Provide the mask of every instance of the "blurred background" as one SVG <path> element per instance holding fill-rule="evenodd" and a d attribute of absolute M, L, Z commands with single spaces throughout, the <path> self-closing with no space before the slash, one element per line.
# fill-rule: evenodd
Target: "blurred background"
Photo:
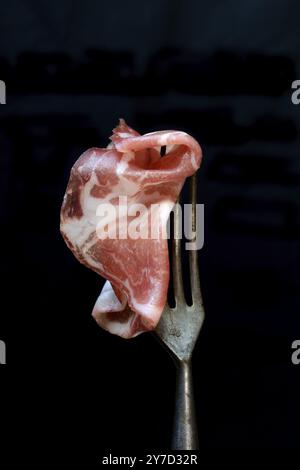
<path fill-rule="evenodd" d="M 0 107 L 0 203 L 2 251 L 0 267 L 3 281 L 0 336 L 7 344 L 7 363 L 1 387 L 11 397 L 10 420 L 15 425 L 12 436 L 29 437 L 33 446 L 46 446 L 48 455 L 55 455 L 60 447 L 66 457 L 96 458 L 106 450 L 130 449 L 136 451 L 169 449 L 173 417 L 175 372 L 172 361 L 150 333 L 126 341 L 103 332 L 89 315 L 104 281 L 76 261 L 59 234 L 59 212 L 71 166 L 83 151 L 92 146 L 105 147 L 120 116 L 141 133 L 162 129 L 181 129 L 193 135 L 202 145 L 204 157 L 199 174 L 199 202 L 205 204 L 205 242 L 200 254 L 200 269 L 206 319 L 194 356 L 194 383 L 201 449 L 252 449 L 299 448 L 299 422 L 300 366 L 291 364 L 292 342 L 300 338 L 299 257 L 300 235 L 299 202 L 300 106 L 292 105 L 292 81 L 300 79 L 299 34 L 300 3 L 295 0 L 202 1 L 162 0 L 121 2 L 65 0 L 51 3 L 44 0 L 12 0 L 1 5 L 0 32 L 0 79 L 7 83 L 7 104 Z"/>

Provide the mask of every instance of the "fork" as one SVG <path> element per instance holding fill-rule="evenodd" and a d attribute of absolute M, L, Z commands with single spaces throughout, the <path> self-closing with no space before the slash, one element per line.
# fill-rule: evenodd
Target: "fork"
<path fill-rule="evenodd" d="M 175 362 L 177 370 L 175 400 L 175 410 L 172 443 L 172 450 L 198 450 L 198 435 L 193 394 L 192 371 L 191 363 L 193 350 L 204 320 L 204 311 L 200 286 L 197 250 L 189 250 L 190 281 L 193 306 L 186 305 L 182 277 L 180 229 L 181 215 L 177 203 L 174 210 L 174 238 L 172 242 L 173 254 L 173 277 L 175 304 L 175 308 L 170 308 L 167 303 L 155 332 L 157 336 L 170 353 Z M 190 178 L 190 202 L 192 206 L 192 232 L 196 235 L 197 173 Z"/>

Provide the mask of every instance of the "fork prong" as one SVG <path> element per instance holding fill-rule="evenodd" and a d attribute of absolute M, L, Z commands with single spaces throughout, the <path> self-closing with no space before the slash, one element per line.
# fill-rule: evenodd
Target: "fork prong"
<path fill-rule="evenodd" d="M 184 303 L 185 301 L 182 276 L 181 253 L 181 212 L 180 199 L 178 199 L 174 209 L 174 236 L 172 244 L 173 250 L 173 264 L 172 262 L 173 270 L 173 275 L 174 295 L 176 303 L 176 306 Z"/>
<path fill-rule="evenodd" d="M 189 261 L 191 284 L 191 290 L 193 302 L 194 306 L 197 302 L 198 305 L 202 306 L 202 298 L 200 286 L 200 280 L 198 262 L 198 250 L 189 250 Z M 190 183 L 190 202 L 192 205 L 192 229 L 194 236 L 192 242 L 196 240 L 197 232 L 197 219 L 196 215 L 197 193 L 197 173 L 192 176 Z"/>

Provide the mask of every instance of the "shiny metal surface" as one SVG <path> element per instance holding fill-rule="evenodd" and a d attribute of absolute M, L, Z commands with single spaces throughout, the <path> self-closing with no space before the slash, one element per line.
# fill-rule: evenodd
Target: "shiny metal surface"
<path fill-rule="evenodd" d="M 193 392 L 191 362 L 193 350 L 204 320 L 204 311 L 200 286 L 198 263 L 198 252 L 194 250 L 189 251 L 190 278 L 193 306 L 188 306 L 185 300 L 182 276 L 182 268 L 180 234 L 180 211 L 176 210 L 174 214 L 173 266 L 173 273 L 174 295 L 176 302 L 175 308 L 165 307 L 162 317 L 156 329 L 156 334 L 167 348 L 175 362 L 177 370 L 175 411 L 172 450 L 194 450 L 198 448 L 198 439 Z M 196 234 L 197 174 L 190 178 L 190 202 L 192 206 L 192 218 L 193 230 Z"/>
<path fill-rule="evenodd" d="M 193 392 L 192 377 L 191 362 L 179 361 L 177 365 L 176 390 L 175 401 L 176 404 L 174 420 L 174 427 L 172 441 L 172 449 L 177 450 L 194 450 L 198 449 L 198 436 L 194 401 Z"/>

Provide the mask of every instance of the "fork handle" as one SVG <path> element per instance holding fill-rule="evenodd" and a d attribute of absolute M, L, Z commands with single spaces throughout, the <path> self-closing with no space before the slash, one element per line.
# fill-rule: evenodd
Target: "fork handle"
<path fill-rule="evenodd" d="M 191 361 L 178 361 L 177 365 L 176 391 L 175 398 L 175 411 L 172 444 L 172 450 L 198 450 L 198 435 L 196 422 L 194 401 L 193 392 L 192 376 Z"/>

